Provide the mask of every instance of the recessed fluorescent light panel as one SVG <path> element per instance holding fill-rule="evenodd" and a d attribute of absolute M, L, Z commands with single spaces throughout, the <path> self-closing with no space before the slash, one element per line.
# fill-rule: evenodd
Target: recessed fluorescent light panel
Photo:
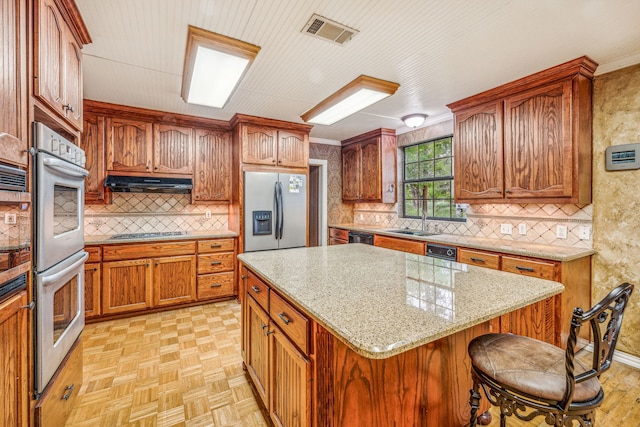
<path fill-rule="evenodd" d="M 183 75 L 182 90 L 182 98 L 188 103 L 223 108 L 260 50 L 260 47 L 232 38 L 191 26 L 189 26 Z"/>
<path fill-rule="evenodd" d="M 326 125 L 330 125 L 385 98 L 394 94 L 400 85 L 396 83 L 382 80 L 367 76 L 362 75 L 357 78 L 300 116 L 303 121 L 316 124 Z"/>

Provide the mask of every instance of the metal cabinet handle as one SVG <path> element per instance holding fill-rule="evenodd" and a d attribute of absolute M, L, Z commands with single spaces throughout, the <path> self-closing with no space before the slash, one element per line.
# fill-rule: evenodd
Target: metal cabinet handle
<path fill-rule="evenodd" d="M 70 112 L 73 113 L 75 112 L 74 107 L 70 104 L 66 104 L 62 106 L 65 110 Z"/>
<path fill-rule="evenodd" d="M 222 264 L 222 262 L 216 261 L 215 262 L 211 262 L 211 265 L 218 265 Z"/>
<path fill-rule="evenodd" d="M 265 336 L 267 336 L 274 333 L 274 331 L 271 331 L 267 330 L 265 334 L 267 335 Z"/>
<path fill-rule="evenodd" d="M 261 291 L 261 290 L 257 285 L 256 287 L 255 285 L 250 288 L 256 293 L 260 293 Z"/>
<path fill-rule="evenodd" d="M 520 271 L 533 272 L 536 271 L 532 268 L 519 266 L 516 266 L 516 270 L 517 268 Z"/>
<path fill-rule="evenodd" d="M 472 257 L 471 256 L 470 260 L 476 262 L 481 263 L 485 263 L 485 260 L 480 258 Z"/>
<path fill-rule="evenodd" d="M 262 322 L 261 327 L 263 330 L 269 325 L 263 323 Z"/>
<path fill-rule="evenodd" d="M 160 264 L 157 262 L 155 262 L 155 266 L 158 266 Z"/>
<path fill-rule="evenodd" d="M 148 263 L 146 263 L 145 266 L 148 267 L 151 265 Z"/>
<path fill-rule="evenodd" d="M 248 277 L 246 275 L 242 275 L 241 277 L 242 279 L 246 279 Z"/>
<path fill-rule="evenodd" d="M 20 306 L 20 308 L 25 308 L 33 311 L 35 308 L 35 301 L 31 301 L 28 305 Z"/>
<path fill-rule="evenodd" d="M 501 190 L 496 190 L 496 193 L 501 194 Z"/>
<path fill-rule="evenodd" d="M 210 245 L 210 248 L 220 248 L 223 246 L 220 244 L 214 244 Z"/>
<path fill-rule="evenodd" d="M 288 318 L 288 316 L 283 312 L 284 313 L 279 313 L 278 315 L 284 322 L 287 325 L 292 322 L 292 320 Z"/>
<path fill-rule="evenodd" d="M 218 284 L 214 284 L 210 285 L 211 288 L 215 288 L 222 287 L 222 284 L 220 283 L 216 283 Z"/>
<path fill-rule="evenodd" d="M 511 190 L 507 189 L 506 188 L 505 193 L 511 193 Z"/>
<path fill-rule="evenodd" d="M 68 400 L 70 397 L 74 388 L 74 384 L 71 385 L 66 387 L 68 388 L 65 389 L 65 394 L 63 395 L 61 399 L 64 400 Z"/>

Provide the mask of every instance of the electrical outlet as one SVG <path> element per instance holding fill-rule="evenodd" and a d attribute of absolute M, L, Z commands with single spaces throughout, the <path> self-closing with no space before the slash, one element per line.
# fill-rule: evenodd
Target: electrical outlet
<path fill-rule="evenodd" d="M 17 217 L 15 213 L 5 213 L 5 217 L 4 220 L 5 224 L 13 225 L 16 224 L 17 221 Z"/>
<path fill-rule="evenodd" d="M 503 234 L 512 234 L 512 225 L 510 224 L 501 224 L 500 228 L 500 232 Z"/>
<path fill-rule="evenodd" d="M 590 239 L 591 231 L 591 227 L 587 226 L 580 226 L 579 229 L 579 238 L 582 240 L 586 240 Z"/>
<path fill-rule="evenodd" d="M 364 218 L 363 214 L 359 214 L 359 220 L 363 221 L 364 219 Z"/>
<path fill-rule="evenodd" d="M 518 225 L 518 233 L 521 235 L 526 235 L 527 233 L 527 225 L 524 223 L 522 223 Z"/>
<path fill-rule="evenodd" d="M 375 222 L 378 223 L 380 222 L 380 217 L 381 216 L 377 215 L 375 217 Z"/>
<path fill-rule="evenodd" d="M 212 217 L 212 213 L 210 209 L 206 209 L 205 212 L 205 218 L 210 219 Z"/>
<path fill-rule="evenodd" d="M 567 237 L 567 226 L 565 225 L 558 225 L 556 228 L 556 237 L 560 239 L 566 239 Z"/>

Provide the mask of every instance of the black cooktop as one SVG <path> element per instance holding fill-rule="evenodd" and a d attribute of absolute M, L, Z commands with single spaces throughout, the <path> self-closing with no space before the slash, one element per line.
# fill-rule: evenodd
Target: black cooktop
<path fill-rule="evenodd" d="M 162 237 L 179 236 L 187 233 L 180 231 L 173 231 L 171 232 L 153 232 L 137 233 L 117 234 L 109 238 L 109 240 L 137 239 L 144 238 L 155 238 Z"/>

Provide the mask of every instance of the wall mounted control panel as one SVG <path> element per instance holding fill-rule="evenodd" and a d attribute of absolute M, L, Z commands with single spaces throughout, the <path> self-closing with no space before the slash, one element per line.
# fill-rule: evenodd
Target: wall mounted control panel
<path fill-rule="evenodd" d="M 640 143 L 635 143 L 633 144 L 628 144 L 612 146 L 608 147 L 605 152 L 606 157 L 605 162 L 606 170 L 621 170 L 640 169 Z"/>

